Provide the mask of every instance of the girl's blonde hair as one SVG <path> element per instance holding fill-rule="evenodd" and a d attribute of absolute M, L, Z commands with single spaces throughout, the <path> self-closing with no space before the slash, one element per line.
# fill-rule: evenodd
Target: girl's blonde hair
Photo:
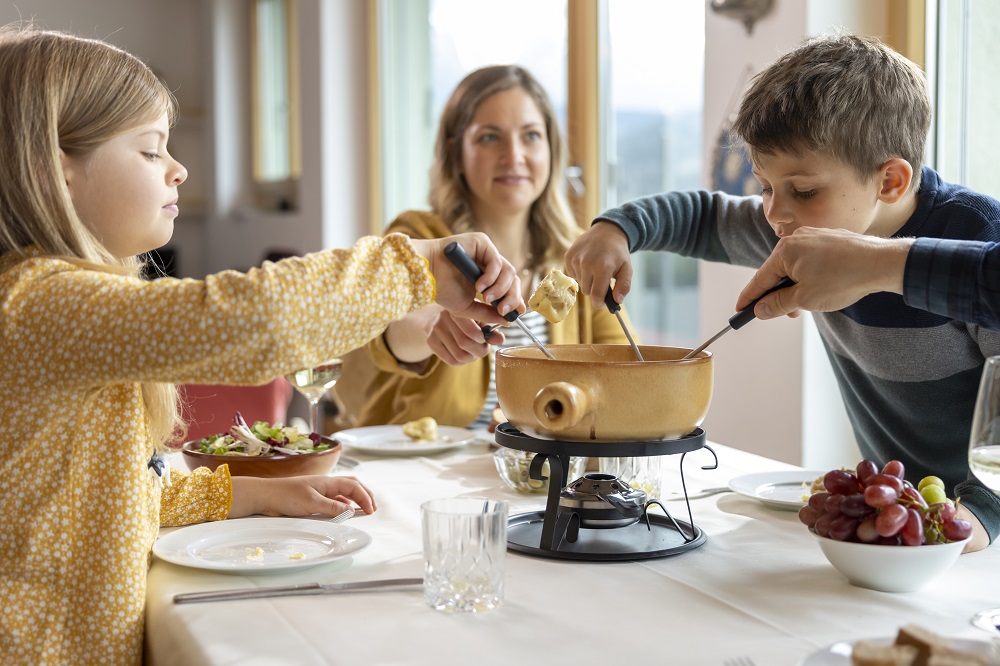
<path fill-rule="evenodd" d="M 16 257 L 24 255 L 27 248 L 35 248 L 48 256 L 63 258 L 90 269 L 139 276 L 142 267 L 137 258 L 118 259 L 111 254 L 77 216 L 62 170 L 61 151 L 68 155 L 85 156 L 106 141 L 168 113 L 172 123 L 177 107 L 173 96 L 149 67 L 133 56 L 107 43 L 53 31 L 42 31 L 29 25 L 13 24 L 0 28 L 0 254 Z M 142 386 L 152 440 L 159 447 L 184 427 L 179 414 L 176 386 L 146 381 Z"/>
<path fill-rule="evenodd" d="M 545 270 L 561 264 L 566 251 L 580 232 L 566 201 L 563 189 L 566 156 L 557 120 L 549 97 L 537 80 L 524 68 L 514 65 L 497 65 L 475 70 L 462 80 L 451 95 L 441 114 L 435 147 L 435 160 L 431 170 L 430 206 L 456 234 L 474 229 L 470 204 L 470 191 L 462 175 L 462 137 L 482 103 L 494 94 L 518 87 L 524 90 L 533 100 L 543 116 L 550 150 L 551 169 L 549 179 L 542 193 L 531 207 L 528 228 L 531 246 L 532 270 Z"/>

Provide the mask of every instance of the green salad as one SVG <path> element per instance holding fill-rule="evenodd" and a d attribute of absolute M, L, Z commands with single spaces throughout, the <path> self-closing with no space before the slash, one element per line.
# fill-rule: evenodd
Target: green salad
<path fill-rule="evenodd" d="M 315 453 L 330 449 L 332 444 L 323 441 L 320 435 L 316 433 L 302 434 L 297 428 L 277 422 L 272 425 L 262 421 L 255 422 L 252 426 L 248 426 L 241 415 L 237 412 L 233 425 L 228 433 L 213 435 L 201 439 L 198 443 L 200 453 L 219 455 L 248 456 L 265 456 L 277 453 L 296 454 Z"/>

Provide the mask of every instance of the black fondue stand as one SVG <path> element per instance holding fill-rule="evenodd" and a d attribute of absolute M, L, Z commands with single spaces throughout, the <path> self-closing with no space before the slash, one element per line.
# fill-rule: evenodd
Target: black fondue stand
<path fill-rule="evenodd" d="M 529 477 L 534 480 L 545 481 L 542 469 L 545 462 L 549 463 L 549 481 L 546 507 L 543 512 L 536 511 L 510 516 L 508 524 L 508 549 L 526 554 L 560 559 L 594 561 L 622 561 L 657 558 L 683 553 L 701 546 L 707 540 L 704 532 L 694 525 L 683 475 L 684 458 L 687 453 L 704 448 L 711 452 L 716 462 L 702 469 L 716 469 L 717 463 L 714 451 L 705 442 L 705 434 L 701 427 L 681 438 L 641 442 L 595 441 L 580 442 L 544 439 L 524 434 L 508 422 L 496 427 L 495 439 L 500 446 L 535 453 L 529 467 Z M 643 457 L 681 454 L 680 473 L 689 522 L 675 520 L 659 501 L 648 502 L 642 512 L 642 519 L 627 525 L 600 529 L 588 528 L 575 509 L 561 504 L 560 499 L 567 482 L 570 456 L 607 457 Z M 655 505 L 663 509 L 665 516 L 647 511 Z M 597 475 L 605 478 L 614 479 L 609 475 Z"/>

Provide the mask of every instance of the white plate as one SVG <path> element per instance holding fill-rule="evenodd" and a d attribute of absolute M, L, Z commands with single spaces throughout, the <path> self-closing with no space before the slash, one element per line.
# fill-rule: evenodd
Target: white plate
<path fill-rule="evenodd" d="M 801 661 L 799 666 L 850 666 L 851 658 L 852 642 L 837 642 L 811 654 Z M 1000 663 L 997 650 L 987 641 L 956 638 L 947 639 L 953 647 L 991 658 L 988 663 L 993 664 Z M 891 638 L 876 638 L 871 640 L 882 643 L 894 643 L 895 636 Z"/>
<path fill-rule="evenodd" d="M 798 511 L 806 502 L 802 498 L 809 495 L 809 487 L 816 478 L 825 474 L 825 471 L 809 470 L 798 470 L 796 471 L 775 471 L 744 475 L 730 480 L 729 487 L 737 493 L 760 501 L 775 508 Z"/>
<path fill-rule="evenodd" d="M 353 555 L 367 548 L 371 542 L 371 536 L 355 528 L 322 520 L 260 517 L 236 519 L 198 524 L 176 530 L 159 538 L 153 546 L 153 553 L 161 559 L 178 565 L 229 573 L 252 574 L 310 567 Z"/>
<path fill-rule="evenodd" d="M 384 426 L 372 426 L 348 429 L 334 433 L 333 438 L 347 446 L 363 453 L 390 455 L 417 455 L 435 453 L 463 446 L 477 439 L 478 433 L 469 429 L 447 426 L 438 426 L 438 439 L 433 441 L 414 441 L 402 433 L 402 425 L 386 425 Z"/>

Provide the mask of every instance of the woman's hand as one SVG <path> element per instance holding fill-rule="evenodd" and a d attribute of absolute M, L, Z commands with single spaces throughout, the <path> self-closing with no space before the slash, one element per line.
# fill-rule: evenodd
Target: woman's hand
<path fill-rule="evenodd" d="M 415 239 L 411 241 L 415 249 L 428 260 L 430 270 L 437 283 L 437 303 L 459 316 L 486 323 L 507 324 L 503 315 L 515 310 L 523 313 L 526 309 L 521 293 L 520 282 L 512 265 L 502 257 L 490 239 L 484 233 L 476 232 L 431 240 Z M 444 249 L 450 242 L 458 242 L 483 273 L 473 287 L 444 254 Z M 484 303 L 476 299 L 477 292 L 483 294 Z M 495 309 L 489 304 L 500 301 Z"/>
<path fill-rule="evenodd" d="M 617 225 L 607 222 L 600 222 L 595 224 L 573 243 L 565 255 L 565 273 L 579 282 L 581 292 L 589 296 L 596 309 L 602 307 L 611 279 L 616 280 L 613 292 L 615 301 L 621 304 L 630 290 L 632 273 L 627 236 Z"/>
<path fill-rule="evenodd" d="M 272 516 L 304 516 L 317 514 L 335 516 L 356 504 L 368 515 L 378 508 L 369 490 L 354 477 L 313 475 L 282 478 L 232 477 L 233 502 L 228 518 L 234 518 L 257 514 Z"/>
<path fill-rule="evenodd" d="M 487 356 L 491 344 L 501 344 L 504 340 L 503 334 L 498 331 L 493 331 L 488 343 L 484 338 L 481 325 L 473 320 L 457 317 L 442 309 L 431 323 L 426 340 L 431 352 L 449 366 L 461 366 Z"/>

